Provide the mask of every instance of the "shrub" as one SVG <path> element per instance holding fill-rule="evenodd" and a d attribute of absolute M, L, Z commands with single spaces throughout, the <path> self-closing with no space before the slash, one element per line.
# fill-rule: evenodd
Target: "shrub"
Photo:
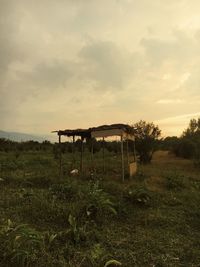
<path fill-rule="evenodd" d="M 106 193 L 102 190 L 104 189 L 99 188 L 99 183 L 98 182 L 92 183 L 89 185 L 89 189 L 86 195 L 87 200 L 86 201 L 86 213 L 88 217 L 88 218 L 95 219 L 93 220 L 102 218 L 105 216 L 109 216 L 118 214 L 117 213 L 115 208 L 115 204 L 111 201 L 109 194 Z"/>
<path fill-rule="evenodd" d="M 81 242 L 86 240 L 86 225 L 80 226 L 79 226 L 77 222 L 76 217 L 72 216 L 70 213 L 69 216 L 68 220 L 70 228 L 69 229 L 66 233 L 69 238 L 70 236 L 70 240 L 75 244 L 77 244 Z"/>
<path fill-rule="evenodd" d="M 125 190 L 124 194 L 124 198 L 128 200 L 132 203 L 143 205 L 148 205 L 151 199 L 151 195 L 149 190 L 143 185 L 138 185 L 140 186 L 133 185 L 135 186 L 131 186 Z"/>
<path fill-rule="evenodd" d="M 180 156 L 181 157 L 186 158 L 188 159 L 193 157 L 195 153 L 195 149 L 196 145 L 194 141 L 186 138 L 181 138 L 179 142 L 174 149 L 174 151 L 176 155 L 176 156 Z"/>
<path fill-rule="evenodd" d="M 185 188 L 185 177 L 182 175 L 176 172 L 173 172 L 165 176 L 166 181 L 166 185 L 167 189 L 172 190 L 179 190 Z"/>
<path fill-rule="evenodd" d="M 0 249 L 1 260 L 6 263 L 9 263 L 9 266 L 29 266 L 29 264 L 36 261 L 41 251 L 43 244 L 43 240 L 41 235 L 37 232 L 31 228 L 26 225 L 21 225 L 15 226 L 9 219 L 7 224 L 1 228 L 0 235 L 1 242 Z"/>

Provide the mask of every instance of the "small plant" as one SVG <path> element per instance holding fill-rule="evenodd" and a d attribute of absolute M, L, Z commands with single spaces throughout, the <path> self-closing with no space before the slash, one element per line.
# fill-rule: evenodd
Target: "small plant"
<path fill-rule="evenodd" d="M 103 255 L 104 255 L 105 251 L 98 242 L 97 244 L 94 245 L 91 251 L 91 257 L 93 261 L 99 261 Z"/>
<path fill-rule="evenodd" d="M 150 200 L 151 200 L 151 196 L 149 190 L 144 186 L 131 186 L 126 190 L 124 195 L 125 199 L 127 199 L 131 202 L 133 203 L 146 205 L 149 204 Z"/>
<path fill-rule="evenodd" d="M 165 177 L 166 179 L 166 185 L 167 189 L 172 190 L 180 190 L 184 188 L 185 188 L 185 177 L 182 175 L 176 172 L 173 172 L 169 174 Z"/>
<path fill-rule="evenodd" d="M 76 185 L 72 184 L 65 183 L 63 184 L 55 184 L 50 187 L 50 193 L 56 198 L 62 200 L 67 200 L 71 199 L 77 195 L 78 191 Z"/>
<path fill-rule="evenodd" d="M 122 266 L 121 262 L 120 262 L 116 260 L 112 259 L 112 260 L 107 261 L 104 266 L 105 267 L 113 267 Z"/>
<path fill-rule="evenodd" d="M 108 194 L 104 192 L 100 187 L 99 189 L 99 183 L 97 182 L 93 184 L 90 184 L 89 189 L 89 193 L 88 191 L 87 198 L 86 213 L 89 218 L 93 219 L 97 219 L 102 217 L 106 215 L 117 215 L 117 212 L 114 206 L 115 206 L 113 202 L 110 199 Z"/>
<path fill-rule="evenodd" d="M 86 240 L 86 228 L 85 230 L 86 225 L 82 226 L 82 227 L 78 225 L 76 217 L 75 217 L 71 214 L 69 214 L 68 220 L 69 226 L 70 226 L 68 230 L 60 233 L 61 240 L 63 238 L 69 241 L 72 241 L 73 244 L 79 244 L 81 242 Z"/>
<path fill-rule="evenodd" d="M 23 267 L 28 266 L 36 260 L 42 248 L 43 244 L 43 240 L 41 235 L 37 232 L 31 228 L 26 225 L 21 225 L 15 226 L 9 219 L 7 224 L 1 228 L 0 235 L 1 240 L 0 251 L 1 257 L 4 262 L 9 263 L 14 266 L 19 265 Z"/>
<path fill-rule="evenodd" d="M 58 234 L 53 233 L 55 234 L 53 234 L 49 232 L 46 232 L 44 235 L 44 244 L 46 248 L 50 250 L 53 246 L 58 235 Z"/>

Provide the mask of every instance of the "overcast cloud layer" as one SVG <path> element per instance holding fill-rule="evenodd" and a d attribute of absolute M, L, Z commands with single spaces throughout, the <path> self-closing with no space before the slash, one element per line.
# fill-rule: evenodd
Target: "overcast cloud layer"
<path fill-rule="evenodd" d="M 52 130 L 57 129 L 86 127 L 121 122 L 131 124 L 141 119 L 157 122 L 165 135 L 180 134 L 187 125 L 190 118 L 200 116 L 200 4 L 199 0 L 105 0 L 0 0 L 0 126 L 2 130 L 18 131 L 30 133 L 48 133 Z"/>

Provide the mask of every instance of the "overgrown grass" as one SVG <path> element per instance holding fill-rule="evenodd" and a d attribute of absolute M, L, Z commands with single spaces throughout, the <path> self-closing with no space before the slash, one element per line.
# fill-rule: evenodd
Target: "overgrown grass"
<path fill-rule="evenodd" d="M 116 164 L 120 159 L 115 160 L 104 178 L 103 172 L 99 172 L 96 177 L 69 177 L 67 173 L 61 180 L 58 176 L 57 163 L 47 154 L 34 154 L 20 155 L 16 160 L 14 155 L 6 153 L 0 155 L 0 161 L 15 162 L 15 168 L 8 163 L 6 169 L 2 170 L 3 181 L 0 181 L 0 211 L 1 215 L 0 222 L 0 266 L 5 267 L 19 266 L 34 267 L 53 266 L 86 267 L 125 266 L 123 267 L 144 266 L 200 266 L 200 213 L 199 209 L 200 197 L 200 179 L 197 174 L 186 172 L 181 169 L 181 160 L 176 169 L 168 162 L 168 167 L 164 170 L 163 162 L 159 165 L 158 161 L 149 166 L 142 166 L 135 178 L 122 184 L 116 177 L 121 174 L 116 171 L 120 169 Z M 154 191 L 150 185 L 152 175 L 158 177 L 163 183 L 163 187 Z M 25 176 L 22 170 L 20 166 L 25 166 Z M 70 156 L 66 155 L 66 161 Z M 38 160 L 32 160 L 34 156 Z"/>

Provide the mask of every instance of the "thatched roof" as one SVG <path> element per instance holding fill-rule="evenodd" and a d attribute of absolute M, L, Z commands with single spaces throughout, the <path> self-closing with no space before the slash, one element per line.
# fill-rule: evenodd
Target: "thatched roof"
<path fill-rule="evenodd" d="M 113 124 L 109 125 L 103 125 L 96 127 L 94 127 L 86 129 L 78 129 L 70 130 L 70 129 L 54 131 L 55 132 L 59 135 L 62 135 L 70 137 L 73 136 L 78 136 L 84 138 L 91 138 L 92 134 L 92 133 L 100 131 L 101 131 L 120 130 L 127 134 L 132 135 L 134 135 L 134 128 L 129 125 L 125 124 Z"/>
<path fill-rule="evenodd" d="M 125 124 L 113 124 L 109 125 L 104 125 L 96 127 L 90 128 L 92 131 L 96 131 L 107 130 L 118 129 L 122 130 L 127 133 L 131 134 L 135 133 L 134 132 L 133 128 L 129 125 Z"/>

